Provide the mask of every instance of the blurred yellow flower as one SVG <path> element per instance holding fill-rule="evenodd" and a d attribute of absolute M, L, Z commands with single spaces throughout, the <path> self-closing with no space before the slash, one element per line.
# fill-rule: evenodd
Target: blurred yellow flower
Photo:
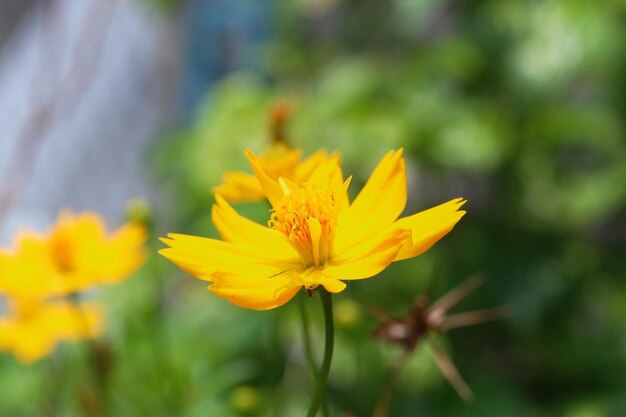
<path fill-rule="evenodd" d="M 351 177 L 344 181 L 337 156 L 326 158 L 316 165 L 302 185 L 284 177 L 274 178 L 269 175 L 259 160 L 252 152 L 246 151 L 247 158 L 266 197 L 272 205 L 272 215 L 266 228 L 239 215 L 220 195 L 216 195 L 217 204 L 213 206 L 213 220 L 223 240 L 212 239 L 171 233 L 162 241 L 171 247 L 159 251 L 162 255 L 199 279 L 210 281 L 209 290 L 239 306 L 259 310 L 275 308 L 289 301 L 301 287 L 312 290 L 321 285 L 329 292 L 338 293 L 347 286 L 342 280 L 353 280 L 371 277 L 382 271 L 392 262 L 417 256 L 425 251 L 452 229 L 466 212 L 458 210 L 466 201 L 458 198 L 425 211 L 398 219 L 405 207 L 407 194 L 405 164 L 402 150 L 389 152 L 378 165 L 357 198 L 351 204 L 347 192 Z"/>
<path fill-rule="evenodd" d="M 103 220 L 97 214 L 91 213 L 74 214 L 66 210 L 60 214 L 57 223 L 46 234 L 37 234 L 31 231 L 22 232 L 17 238 L 13 248 L 0 250 L 0 294 L 10 309 L 9 314 L 0 318 L 0 350 L 11 351 L 21 362 L 30 363 L 49 355 L 60 341 L 73 341 L 96 337 L 102 330 L 102 317 L 98 308 L 92 303 L 76 304 L 68 296 L 98 284 L 112 284 L 127 278 L 144 262 L 147 254 L 143 246 L 147 235 L 143 226 L 135 223 L 128 223 L 111 234 L 107 234 Z"/>
<path fill-rule="evenodd" d="M 258 162 L 268 176 L 275 180 L 282 177 L 288 179 L 297 184 L 304 183 L 318 165 L 329 158 L 328 154 L 323 150 L 315 153 L 302 161 L 302 151 L 297 149 L 291 149 L 283 143 L 278 142 L 272 144 L 268 150 L 258 158 Z M 222 184 L 214 188 L 213 192 L 220 195 L 230 202 L 247 202 L 264 200 L 266 197 L 262 187 L 255 175 L 249 173 L 234 171 L 224 173 Z"/>
<path fill-rule="evenodd" d="M 79 306 L 66 301 L 42 302 L 38 300 L 21 300 L 13 300 L 10 304 L 12 312 L 8 315 L 0 318 L 0 350 L 9 351 L 20 361 L 24 363 L 31 363 L 51 354 L 58 343 L 64 341 L 76 341 L 88 338 L 96 338 L 102 330 L 102 316 L 96 305 L 89 303 L 85 303 Z"/>
<path fill-rule="evenodd" d="M 39 235 L 32 232 L 25 232 L 19 235 L 14 249 L 0 251 L 0 294 L 25 298 L 42 298 L 58 295 L 65 295 L 80 291 L 95 285 L 116 283 L 126 278 L 144 262 L 146 255 L 143 245 L 146 239 L 146 232 L 141 225 L 134 223 L 126 224 L 112 234 L 107 235 L 102 219 L 94 213 L 84 213 L 76 215 L 70 212 L 61 212 L 56 225 L 46 235 Z"/>

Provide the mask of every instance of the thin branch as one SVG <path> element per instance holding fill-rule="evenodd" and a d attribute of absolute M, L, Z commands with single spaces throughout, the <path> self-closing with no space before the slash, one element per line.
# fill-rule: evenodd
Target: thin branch
<path fill-rule="evenodd" d="M 473 393 L 460 374 L 452 361 L 444 350 L 431 338 L 429 341 L 429 347 L 434 359 L 442 373 L 458 394 L 465 402 L 471 402 L 474 398 Z"/>
<path fill-rule="evenodd" d="M 499 319 L 507 318 L 511 316 L 511 309 L 505 306 L 493 308 L 477 310 L 468 312 L 451 315 L 443 318 L 443 320 L 439 326 L 438 329 L 444 331 L 456 328 L 480 324 L 484 322 Z"/>
<path fill-rule="evenodd" d="M 453 307 L 461 301 L 475 289 L 482 284 L 483 280 L 478 276 L 473 276 L 451 290 L 433 304 L 428 310 L 429 322 L 436 326 L 442 320 L 444 315 Z"/>

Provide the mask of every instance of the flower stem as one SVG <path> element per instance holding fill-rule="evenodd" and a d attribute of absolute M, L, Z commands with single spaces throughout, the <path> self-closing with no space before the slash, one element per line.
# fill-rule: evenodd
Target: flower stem
<path fill-rule="evenodd" d="M 310 326 L 305 304 L 304 303 L 304 299 L 300 297 L 299 308 L 300 316 L 302 325 L 303 339 L 307 364 L 314 379 L 316 382 L 318 379 L 318 371 L 315 364 L 312 347 L 310 331 Z"/>
<path fill-rule="evenodd" d="M 324 313 L 325 325 L 325 346 L 323 362 L 319 373 L 316 390 L 307 414 L 307 417 L 315 417 L 316 414 L 322 402 L 331 363 L 334 343 L 334 328 L 331 295 L 325 290 L 320 288 L 319 292 L 321 299 Z"/>
<path fill-rule="evenodd" d="M 304 298 L 300 298 L 299 307 L 301 322 L 302 322 L 303 338 L 304 343 L 306 360 L 314 382 L 317 382 L 319 378 L 319 372 L 315 364 L 313 348 L 311 339 L 309 318 L 307 312 Z M 329 411 L 326 402 L 322 400 L 322 415 L 325 417 L 329 417 Z"/>

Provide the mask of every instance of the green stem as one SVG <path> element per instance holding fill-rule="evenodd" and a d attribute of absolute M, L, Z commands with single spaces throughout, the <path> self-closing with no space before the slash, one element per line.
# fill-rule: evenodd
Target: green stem
<path fill-rule="evenodd" d="M 318 377 L 318 371 L 315 365 L 312 348 L 312 344 L 311 340 L 309 320 L 303 298 L 300 298 L 299 308 L 302 325 L 304 346 L 307 364 L 310 370 L 315 381 L 317 381 Z"/>
<path fill-rule="evenodd" d="M 318 379 L 315 393 L 307 414 L 307 417 L 315 417 L 316 414 L 322 402 L 331 363 L 334 343 L 334 328 L 331 295 L 325 290 L 320 288 L 319 291 L 323 307 L 325 323 L 325 345 L 324 356 Z"/>
<path fill-rule="evenodd" d="M 43 378 L 43 383 L 41 391 L 43 398 L 41 406 L 41 415 L 48 417 L 57 417 L 59 414 L 59 410 L 63 393 L 65 388 L 65 383 L 66 379 L 62 377 L 63 371 L 59 368 L 63 365 L 59 360 L 65 359 L 59 355 L 64 352 L 58 352 L 56 357 L 51 356 L 45 360 L 47 368 L 46 373 Z"/>
<path fill-rule="evenodd" d="M 93 388 L 97 390 L 94 407 L 97 409 L 89 409 L 82 405 L 81 408 L 86 416 L 92 416 L 95 412 L 99 416 L 108 416 L 108 401 L 109 397 L 108 388 L 108 379 L 111 365 L 109 351 L 94 338 L 92 338 L 91 330 L 87 316 L 81 304 L 81 294 L 75 293 L 69 296 L 69 301 L 73 303 L 76 309 L 76 313 L 80 329 L 80 333 L 84 333 L 86 340 L 84 341 L 85 347 L 84 353 L 85 360 L 91 369 L 90 371 L 93 384 Z M 82 390 L 86 389 L 83 385 Z"/>
<path fill-rule="evenodd" d="M 312 375 L 314 381 L 317 382 L 319 378 L 319 373 L 315 363 L 310 330 L 310 324 L 304 300 L 304 298 L 299 298 L 300 316 L 302 324 L 304 346 L 307 364 Z M 329 417 L 328 407 L 325 401 L 322 401 L 322 415 L 325 417 Z"/>

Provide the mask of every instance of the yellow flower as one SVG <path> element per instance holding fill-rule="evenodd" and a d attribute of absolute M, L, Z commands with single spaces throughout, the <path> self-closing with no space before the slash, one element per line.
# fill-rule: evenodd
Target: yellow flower
<path fill-rule="evenodd" d="M 12 302 L 13 312 L 7 316 L 0 318 L 0 350 L 9 351 L 20 361 L 24 363 L 31 363 L 51 354 L 58 343 L 62 341 L 75 341 L 98 336 L 102 329 L 102 318 L 99 310 L 95 305 L 86 303 L 78 306 L 66 301 L 42 302 L 35 300 L 20 300 Z"/>
<path fill-rule="evenodd" d="M 280 142 L 272 143 L 268 151 L 258 157 L 258 162 L 268 176 L 275 180 L 282 177 L 288 179 L 297 184 L 304 183 L 318 165 L 329 158 L 325 151 L 318 151 L 302 161 L 302 150 L 292 149 Z M 262 187 L 255 175 L 243 172 L 229 171 L 224 174 L 223 183 L 212 190 L 230 202 L 243 202 L 260 201 L 266 198 Z"/>
<path fill-rule="evenodd" d="M 23 298 L 42 298 L 58 295 L 65 295 L 80 291 L 97 284 L 108 284 L 118 282 L 129 276 L 144 262 L 146 255 L 143 246 L 146 239 L 146 232 L 142 226 L 132 223 L 126 224 L 111 235 L 107 235 L 103 222 L 98 215 L 91 213 L 75 215 L 69 212 L 62 212 L 57 223 L 46 235 L 39 235 L 32 232 L 22 233 L 18 238 L 14 250 L 0 250 L 0 293 Z"/>
<path fill-rule="evenodd" d="M 329 292 L 338 293 L 347 286 L 342 280 L 353 280 L 371 277 L 382 271 L 392 262 L 418 256 L 450 231 L 466 212 L 458 210 L 466 201 L 458 198 L 422 212 L 398 219 L 406 204 L 406 184 L 405 162 L 401 150 L 389 152 L 379 164 L 358 196 L 350 203 L 347 192 L 351 177 L 344 181 L 337 156 L 325 159 L 318 164 L 303 184 L 297 184 L 285 177 L 271 178 L 251 151 L 245 152 L 265 195 L 273 207 L 267 228 L 240 216 L 221 196 L 216 195 L 217 204 L 213 206 L 213 220 L 223 240 L 219 240 L 172 233 L 162 240 L 171 247 L 162 249 L 160 253 L 197 278 L 210 281 L 209 290 L 239 306 L 260 310 L 275 308 L 289 301 L 301 287 L 311 290 L 321 285 Z"/>

